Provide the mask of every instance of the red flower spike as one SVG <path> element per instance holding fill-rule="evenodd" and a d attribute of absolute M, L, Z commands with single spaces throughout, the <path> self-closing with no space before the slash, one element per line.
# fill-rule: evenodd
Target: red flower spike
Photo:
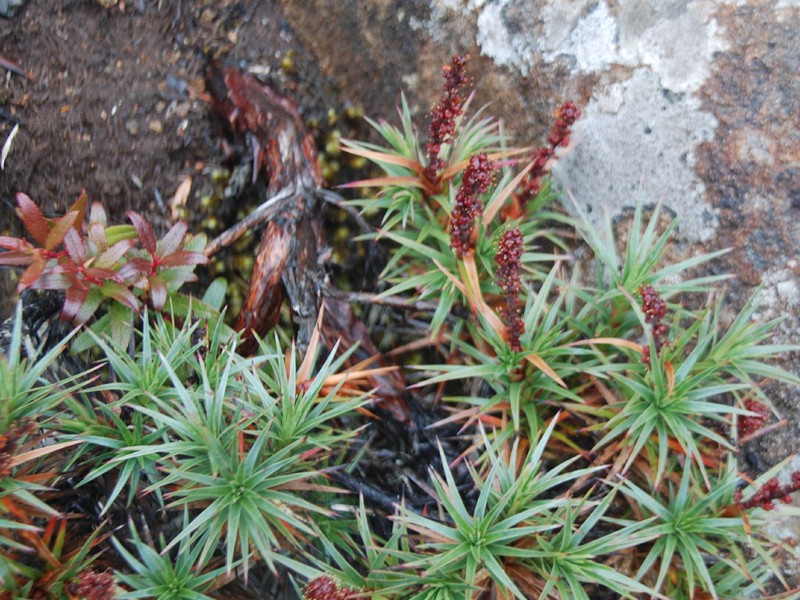
<path fill-rule="evenodd" d="M 550 146 L 554 149 L 559 146 L 564 147 L 568 146 L 569 140 L 570 129 L 575 122 L 580 116 L 580 111 L 574 103 L 570 101 L 561 106 L 556 113 L 556 119 L 548 139 Z"/>
<path fill-rule="evenodd" d="M 450 65 L 443 67 L 443 71 L 445 80 L 440 101 L 431 111 L 431 120 L 428 130 L 428 141 L 426 148 L 428 163 L 425 173 L 425 177 L 429 183 L 433 184 L 437 181 L 439 169 L 444 165 L 439 156 L 442 144 L 452 139 L 455 133 L 455 121 L 462 113 L 464 101 L 458 90 L 467 82 L 466 73 L 466 65 L 469 55 L 462 56 L 453 56 Z"/>
<path fill-rule="evenodd" d="M 772 510 L 775 506 L 774 502 L 778 500 L 785 503 L 791 503 L 791 499 L 790 494 L 800 491 L 800 472 L 794 472 L 791 476 L 791 482 L 785 486 L 781 486 L 777 478 L 774 477 L 770 479 L 750 498 L 746 501 L 742 501 L 740 494 L 734 496 L 734 502 L 741 508 L 748 509 L 759 507 L 765 510 Z"/>
<path fill-rule="evenodd" d="M 85 569 L 78 574 L 78 582 L 70 585 L 70 592 L 76 596 L 86 600 L 113 600 L 116 596 L 116 581 L 113 575 L 107 572 L 99 573 L 89 569 Z"/>
<path fill-rule="evenodd" d="M 566 147 L 569 143 L 570 130 L 575 122 L 581 115 L 580 111 L 574 103 L 570 101 L 562 105 L 556 112 L 556 118 L 548 138 L 548 146 L 535 149 L 532 157 L 534 165 L 523 184 L 512 199 L 512 203 L 506 212 L 506 218 L 515 219 L 522 217 L 524 207 L 527 202 L 536 197 L 541 188 L 541 180 L 549 171 L 547 166 L 550 159 L 555 157 L 555 150 L 559 147 Z"/>
<path fill-rule="evenodd" d="M 660 322 L 666 317 L 667 311 L 667 307 L 666 303 L 654 289 L 653 286 L 640 286 L 638 292 L 642 299 L 642 311 L 644 312 L 646 321 L 651 327 L 651 332 L 653 336 L 656 353 L 659 354 L 662 347 L 669 343 L 666 338 L 669 332 L 669 326 Z M 649 365 L 651 361 L 650 346 L 645 346 L 642 358 L 645 363 Z"/>
<path fill-rule="evenodd" d="M 462 183 L 455 200 L 455 204 L 450 221 L 451 247 L 458 257 L 462 257 L 473 250 L 474 246 L 473 231 L 476 219 L 482 214 L 483 206 L 477 196 L 484 193 L 491 183 L 492 164 L 484 152 L 471 157 L 462 178 Z"/>
<path fill-rule="evenodd" d="M 503 291 L 505 295 L 505 306 L 501 313 L 506 321 L 508 336 L 508 343 L 512 350 L 517 351 L 522 350 L 519 339 L 524 330 L 524 324 L 517 305 L 521 287 L 520 278 L 521 259 L 523 251 L 523 237 L 520 229 L 512 229 L 505 232 L 501 238 L 495 258 L 495 262 L 497 266 L 497 284 Z"/>
<path fill-rule="evenodd" d="M 769 416 L 769 411 L 767 407 L 756 400 L 750 399 L 744 401 L 744 409 L 757 414 L 753 416 L 739 415 L 737 422 L 738 436 L 741 438 L 751 435 L 762 428 Z"/>
<path fill-rule="evenodd" d="M 351 591 L 341 587 L 334 579 L 326 576 L 320 576 L 309 582 L 303 592 L 303 596 L 304 600 L 348 600 L 355 596 Z"/>

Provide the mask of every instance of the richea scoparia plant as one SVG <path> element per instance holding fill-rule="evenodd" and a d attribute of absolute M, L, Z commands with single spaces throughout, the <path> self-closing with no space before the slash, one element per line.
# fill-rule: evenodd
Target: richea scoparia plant
<path fill-rule="evenodd" d="M 792 591 L 780 572 L 786 549 L 763 531 L 771 510 L 800 488 L 800 475 L 783 485 L 769 473 L 753 481 L 740 473 L 736 454 L 745 440 L 758 435 L 773 413 L 761 385 L 767 380 L 798 384 L 798 379 L 770 364 L 773 358 L 794 348 L 767 343 L 774 323 L 755 323 L 752 303 L 727 327 L 720 326 L 720 276 L 693 277 L 692 272 L 722 251 L 665 265 L 672 225 L 660 232 L 659 208 L 636 210 L 622 257 L 609 222 L 601 232 L 563 212 L 547 180 L 548 169 L 581 112 L 570 102 L 558 109 L 548 142 L 536 150 L 510 148 L 496 120 L 468 110 L 466 57 L 453 57 L 423 144 L 404 100 L 399 125 L 372 123 L 386 144 L 346 142 L 346 151 L 374 162 L 385 174 L 349 187 L 377 191 L 352 203 L 382 220 L 373 240 L 390 248 L 382 294 L 422 306 L 427 299 L 437 303 L 412 336 L 431 362 L 419 367 L 408 397 L 435 416 L 424 429 L 434 441 L 428 475 L 414 482 L 428 504 L 398 496 L 388 508 L 364 481 L 362 494 L 348 493 L 339 483 L 354 476 L 370 455 L 379 404 L 364 382 L 365 365 L 347 366 L 335 347 L 318 365 L 320 338 L 315 335 L 303 356 L 281 331 L 263 342 L 255 357 L 237 355 L 236 338 L 214 311 L 223 303 L 217 283 L 206 295 L 201 314 L 175 316 L 179 288 L 202 260 L 202 245 L 180 225 L 159 242 L 138 214 L 129 226 L 108 227 L 101 207 L 94 207 L 88 228 L 83 226 L 85 202 L 59 220 L 46 220 L 24 196 L 20 213 L 39 248 L 17 238 L 2 238 L 1 263 L 28 266 L 20 287 L 56 288 L 66 292 L 65 317 L 87 323 L 103 301 L 111 304 L 97 326 L 83 330 L 80 350 L 104 357 L 94 371 L 46 382 L 69 338 L 39 356 L 24 344 L 20 309 L 11 334 L 9 352 L 0 359 L 0 576 L 4 597 L 201 599 L 236 580 L 252 587 L 255 573 L 282 573 L 292 595 L 314 600 L 357 598 L 737 598 Z M 587 247 L 594 257 L 578 263 L 569 252 Z M 112 323 L 135 323 L 133 336 Z"/>

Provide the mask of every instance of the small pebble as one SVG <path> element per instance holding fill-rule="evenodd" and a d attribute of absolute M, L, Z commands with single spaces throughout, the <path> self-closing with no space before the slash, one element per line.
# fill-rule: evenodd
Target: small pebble
<path fill-rule="evenodd" d="M 126 128 L 130 135 L 134 135 L 134 136 L 138 134 L 139 126 L 138 121 L 131 119 L 126 122 Z"/>
<path fill-rule="evenodd" d="M 181 119 L 185 118 L 188 114 L 191 108 L 191 103 L 187 101 L 183 102 L 180 102 L 175 105 L 174 113 Z"/>
<path fill-rule="evenodd" d="M 152 132 L 156 134 L 160 134 L 164 132 L 164 127 L 160 120 L 153 120 L 148 123 L 148 129 Z"/>

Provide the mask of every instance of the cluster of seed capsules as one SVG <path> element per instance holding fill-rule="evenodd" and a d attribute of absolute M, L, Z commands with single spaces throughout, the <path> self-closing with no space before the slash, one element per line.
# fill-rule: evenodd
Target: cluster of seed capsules
<path fill-rule="evenodd" d="M 648 285 L 639 287 L 638 292 L 642 300 L 642 311 L 644 312 L 646 322 L 650 325 L 656 354 L 659 355 L 662 347 L 669 344 L 667 337 L 669 333 L 669 326 L 662 322 L 667 313 L 667 306 L 665 302 L 652 286 Z M 651 360 L 650 346 L 649 345 L 644 348 L 642 360 L 647 364 L 650 364 Z"/>
<path fill-rule="evenodd" d="M 349 600 L 358 596 L 356 593 L 339 585 L 336 581 L 327 576 L 320 576 L 310 581 L 303 590 L 303 600 Z"/>
<path fill-rule="evenodd" d="M 520 337 L 524 331 L 524 326 L 519 305 L 519 295 L 521 288 L 520 273 L 522 256 L 524 249 L 524 243 L 523 236 L 520 230 L 515 228 L 505 231 L 500 240 L 495 258 L 497 268 L 496 277 L 498 286 L 503 290 L 505 297 L 505 306 L 501 312 L 506 322 L 509 346 L 513 351 L 521 351 Z"/>
<path fill-rule="evenodd" d="M 741 490 L 737 490 L 734 494 L 734 502 L 740 507 L 744 509 L 749 509 L 757 507 L 761 507 L 765 510 L 772 510 L 775 506 L 775 500 L 780 501 L 786 504 L 792 504 L 791 494 L 800 490 L 800 470 L 791 474 L 790 483 L 784 486 L 781 485 L 778 479 L 774 477 L 770 479 L 751 497 L 747 500 L 743 502 Z"/>
<path fill-rule="evenodd" d="M 480 153 L 471 157 L 462 177 L 462 183 L 456 197 L 450 222 L 451 247 L 458 256 L 462 257 L 473 250 L 475 245 L 474 232 L 476 219 L 482 214 L 483 206 L 478 196 L 487 191 L 492 181 L 492 172 L 493 166 L 486 153 Z"/>
<path fill-rule="evenodd" d="M 464 100 L 458 91 L 467 83 L 466 64 L 470 55 L 452 56 L 451 64 L 443 68 L 445 82 L 443 86 L 440 102 L 431 110 L 431 119 L 428 129 L 428 141 L 426 147 L 428 165 L 425 174 L 428 181 L 432 183 L 436 181 L 438 176 L 438 170 L 443 166 L 443 162 L 439 157 L 442 145 L 453 137 L 455 133 L 456 120 L 463 112 Z"/>

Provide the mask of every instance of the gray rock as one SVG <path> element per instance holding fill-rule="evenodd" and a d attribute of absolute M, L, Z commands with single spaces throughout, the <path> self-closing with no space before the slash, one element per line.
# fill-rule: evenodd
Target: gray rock
<path fill-rule="evenodd" d="M 11 18 L 15 16 L 23 5 L 25 0 L 0 0 L 0 16 L 6 18 Z"/>

